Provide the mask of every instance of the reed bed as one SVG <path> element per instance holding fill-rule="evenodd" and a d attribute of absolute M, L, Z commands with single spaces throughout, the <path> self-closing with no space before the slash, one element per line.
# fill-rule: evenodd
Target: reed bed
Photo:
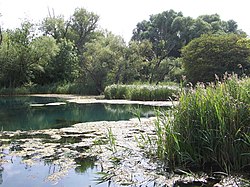
<path fill-rule="evenodd" d="M 195 88 L 188 91 L 182 91 L 179 100 L 179 105 L 170 113 L 163 115 L 159 114 L 155 123 L 156 131 L 156 140 L 150 140 L 150 152 L 155 154 L 164 163 L 167 168 L 172 169 L 178 167 L 208 170 L 212 171 L 217 170 L 229 173 L 232 171 L 249 171 L 250 167 L 250 77 L 240 80 L 235 76 L 227 78 L 223 83 L 212 84 L 208 86 L 201 84 L 197 85 Z"/>
<path fill-rule="evenodd" d="M 111 85 L 106 87 L 104 92 L 105 98 L 110 99 L 124 99 L 133 100 L 154 101 L 159 101 L 170 100 L 176 98 L 178 94 L 179 90 L 177 86 L 169 86 L 163 85 L 165 86 L 155 85 L 124 85 L 114 84 L 116 85 Z"/>

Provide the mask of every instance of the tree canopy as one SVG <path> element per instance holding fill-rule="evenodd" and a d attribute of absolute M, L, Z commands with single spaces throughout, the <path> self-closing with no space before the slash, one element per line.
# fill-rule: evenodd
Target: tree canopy
<path fill-rule="evenodd" d="M 246 72 L 249 67 L 248 50 L 248 41 L 244 32 L 238 29 L 237 24 L 234 20 L 223 21 L 218 14 L 208 15 L 202 15 L 196 18 L 186 17 L 180 12 L 171 10 L 150 16 L 149 20 L 143 20 L 137 24 L 130 42 L 126 44 L 122 38 L 98 27 L 99 16 L 82 8 L 77 8 L 68 19 L 50 12 L 39 24 L 24 20 L 20 28 L 10 30 L 0 27 L 0 87 L 13 88 L 31 85 L 47 85 L 61 83 L 76 83 L 91 93 L 102 93 L 105 86 L 116 83 L 126 84 L 136 82 L 147 82 L 157 84 L 164 81 L 178 81 L 185 70 L 188 79 L 193 82 L 200 81 L 209 81 L 216 74 L 220 75 L 226 71 L 238 73 Z M 244 67 L 239 70 L 238 66 Z"/>
<path fill-rule="evenodd" d="M 209 35 L 207 34 L 192 40 L 188 45 L 183 48 L 182 53 L 183 61 L 186 73 L 188 80 L 194 83 L 199 81 L 206 82 L 214 81 L 216 76 L 221 77 L 226 72 L 231 73 L 235 73 L 241 75 L 247 73 L 250 63 L 249 59 L 250 57 L 250 40 L 244 37 L 235 34 L 213 35 Z"/>
<path fill-rule="evenodd" d="M 132 40 L 141 41 L 145 40 L 149 40 L 153 44 L 154 48 L 153 50 L 156 56 L 160 56 L 162 58 L 166 56 L 180 57 L 180 49 L 187 44 L 193 39 L 207 33 L 218 34 L 233 33 L 238 34 L 245 33 L 238 29 L 237 23 L 234 20 L 224 21 L 221 20 L 219 14 L 206 15 L 202 15 L 195 19 L 188 17 L 183 16 L 182 12 L 176 12 L 173 10 L 169 10 L 155 15 L 151 15 L 148 21 L 145 20 L 141 22 L 139 22 L 133 32 Z"/>
<path fill-rule="evenodd" d="M 145 20 L 137 24 L 136 28 L 134 29 L 133 34 L 132 40 L 142 42 L 146 40 L 151 43 L 152 47 L 149 63 L 152 68 L 150 72 L 149 81 L 150 83 L 155 82 L 162 81 L 161 76 L 155 76 L 160 71 L 162 64 L 167 61 L 172 57 L 180 57 L 181 52 L 181 48 L 188 44 L 192 40 L 199 37 L 203 34 L 211 33 L 212 34 L 223 34 L 230 33 L 243 34 L 245 33 L 237 29 L 237 24 L 234 20 L 224 21 L 223 22 L 218 14 L 208 15 L 204 15 L 200 16 L 196 19 L 189 17 L 183 16 L 182 12 L 176 12 L 173 10 L 169 10 L 155 15 L 151 15 L 148 21 Z M 165 72 L 161 72 L 167 75 L 169 67 L 167 67 Z"/>

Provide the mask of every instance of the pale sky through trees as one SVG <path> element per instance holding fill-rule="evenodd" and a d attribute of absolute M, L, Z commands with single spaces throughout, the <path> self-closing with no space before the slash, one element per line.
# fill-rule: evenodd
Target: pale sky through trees
<path fill-rule="evenodd" d="M 194 18 L 200 15 L 218 13 L 224 21 L 231 19 L 235 20 L 238 24 L 238 28 L 246 32 L 250 36 L 250 26 L 249 19 L 250 15 L 248 3 L 248 0 L 0 0 L 0 12 L 2 15 L 0 18 L 0 25 L 5 29 L 9 28 L 12 29 L 20 26 L 21 20 L 27 18 L 32 21 L 36 22 L 40 21 L 48 15 L 48 7 L 50 10 L 54 9 L 55 15 L 64 15 L 66 19 L 73 14 L 76 7 L 82 7 L 89 11 L 93 12 L 100 16 L 99 24 L 101 28 L 106 29 L 114 33 L 114 34 L 122 36 L 127 41 L 129 41 L 132 35 L 132 31 L 136 26 L 137 23 L 149 19 L 149 15 L 160 13 L 164 11 L 172 9 L 175 11 L 182 11 L 185 16 L 190 16 Z"/>

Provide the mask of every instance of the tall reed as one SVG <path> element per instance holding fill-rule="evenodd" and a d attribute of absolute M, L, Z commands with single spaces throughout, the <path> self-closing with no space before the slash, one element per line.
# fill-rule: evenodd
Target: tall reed
<path fill-rule="evenodd" d="M 250 168 L 250 83 L 250 79 L 239 80 L 236 76 L 232 76 L 223 83 L 207 86 L 201 84 L 190 91 L 183 91 L 180 96 L 179 105 L 173 110 L 173 117 L 165 117 L 156 121 L 156 129 L 157 139 L 156 141 L 158 157 L 171 166 L 179 166 L 192 167 L 206 169 L 219 169 L 226 172 L 235 171 L 240 171 Z"/>
<path fill-rule="evenodd" d="M 174 86 L 146 85 L 111 85 L 106 87 L 104 92 L 105 98 L 110 99 L 119 99 L 138 100 L 168 100 L 171 98 L 175 98 L 178 93 L 178 87 Z"/>

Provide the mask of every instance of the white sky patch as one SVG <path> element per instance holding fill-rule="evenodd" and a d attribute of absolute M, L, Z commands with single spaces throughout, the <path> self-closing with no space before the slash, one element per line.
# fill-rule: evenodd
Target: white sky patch
<path fill-rule="evenodd" d="M 35 22 L 39 22 L 48 15 L 48 8 L 54 9 L 56 15 L 64 15 L 66 19 L 72 14 L 77 7 L 82 7 L 95 13 L 100 16 L 99 24 L 101 28 L 109 30 L 115 34 L 123 37 L 127 42 L 131 38 L 133 29 L 135 28 L 137 23 L 143 20 L 148 20 L 150 15 L 160 13 L 164 11 L 172 9 L 175 11 L 182 11 L 185 16 L 190 16 L 194 18 L 200 15 L 218 13 L 221 17 L 221 19 L 226 21 L 233 18 L 238 24 L 239 28 L 246 32 L 250 36 L 250 24 L 248 20 L 250 15 L 248 4 L 248 0 L 172 0 L 69 0 L 4 0 L 0 0 L 0 13 L 3 15 L 0 18 L 0 23 L 3 28 L 11 28 L 19 27 L 21 22 L 25 18 Z"/>

